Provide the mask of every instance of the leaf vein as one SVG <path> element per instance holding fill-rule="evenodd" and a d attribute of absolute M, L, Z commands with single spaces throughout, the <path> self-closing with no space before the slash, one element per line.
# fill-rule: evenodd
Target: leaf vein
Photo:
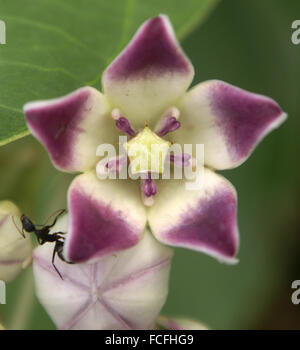
<path fill-rule="evenodd" d="M 9 61 L 1 60 L 0 62 L 0 66 L 1 64 L 18 66 L 22 67 L 26 67 L 46 72 L 60 72 L 81 83 L 84 84 L 80 79 L 67 70 L 63 68 L 59 67 L 45 67 L 26 62 L 16 61 Z"/>

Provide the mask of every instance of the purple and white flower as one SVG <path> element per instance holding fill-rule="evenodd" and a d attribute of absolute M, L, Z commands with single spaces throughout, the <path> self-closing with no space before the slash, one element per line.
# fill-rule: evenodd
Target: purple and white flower
<path fill-rule="evenodd" d="M 145 22 L 128 45 L 104 71 L 102 79 L 103 93 L 91 87 L 84 87 L 59 99 L 30 103 L 24 106 L 27 124 L 32 133 L 46 148 L 55 167 L 63 171 L 84 173 L 76 177 L 69 190 L 68 199 L 70 218 L 65 253 L 67 259 L 76 262 L 85 262 L 136 245 L 141 238 L 147 223 L 155 237 L 161 242 L 173 246 L 184 247 L 204 252 L 224 262 L 234 262 L 238 246 L 238 232 L 236 220 L 237 199 L 233 185 L 213 171 L 234 168 L 246 160 L 262 138 L 285 120 L 286 115 L 275 101 L 267 97 L 248 92 L 221 81 L 213 80 L 198 84 L 187 92 L 194 75 L 193 66 L 180 47 L 168 18 L 162 14 Z M 155 183 L 150 174 L 138 187 L 134 180 L 98 180 L 96 173 L 97 156 L 95 151 L 100 144 L 117 144 L 119 135 L 126 133 L 130 138 L 127 148 L 138 139 L 146 140 L 146 147 L 152 142 L 188 144 L 205 144 L 205 161 L 204 184 L 199 190 L 189 191 L 184 187 L 184 181 L 160 180 Z M 119 171 L 125 159 L 107 159 L 104 169 Z M 189 155 L 173 158 L 174 163 L 185 165 L 189 160 Z"/>

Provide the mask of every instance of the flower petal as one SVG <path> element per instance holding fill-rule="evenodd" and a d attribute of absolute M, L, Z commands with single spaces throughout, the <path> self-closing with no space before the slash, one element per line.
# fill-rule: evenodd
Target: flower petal
<path fill-rule="evenodd" d="M 255 147 L 264 136 L 277 127 L 285 120 L 286 116 L 275 101 L 267 97 L 249 92 L 220 81 L 208 81 L 198 85 L 186 94 L 181 101 L 178 106 L 181 113 L 181 121 L 182 127 L 173 134 L 174 140 L 179 143 L 204 144 L 205 150 L 205 163 L 209 166 L 215 169 L 224 169 L 233 168 L 244 162 L 249 156 Z"/>
<path fill-rule="evenodd" d="M 170 264 L 173 253 L 171 249 L 160 244 L 156 241 L 151 233 L 147 230 L 139 244 L 131 249 L 121 252 L 115 265 L 106 279 L 106 287 L 104 287 L 102 297 L 106 304 L 111 308 L 117 310 L 121 317 L 128 320 L 131 325 L 136 329 L 141 329 L 153 325 L 153 314 L 158 314 L 165 302 L 168 292 L 168 283 L 170 268 Z M 140 305 L 138 309 L 135 305 Z"/>
<path fill-rule="evenodd" d="M 96 155 L 96 149 L 99 144 L 104 143 L 114 143 L 117 139 L 117 135 L 114 124 L 109 115 L 109 106 L 105 97 L 97 90 L 91 87 L 83 87 L 70 94 L 58 99 L 34 102 L 29 103 L 24 106 L 27 124 L 33 134 L 43 145 L 47 150 L 55 167 L 62 170 L 71 172 L 76 171 L 85 171 L 95 164 L 97 160 Z"/>
<path fill-rule="evenodd" d="M 146 221 L 146 213 L 140 199 L 139 188 L 133 183 L 128 182 L 124 180 L 98 180 L 93 171 L 76 177 L 69 190 L 68 199 L 70 213 L 69 230 L 69 234 L 65 246 L 65 254 L 68 260 L 76 262 L 83 262 L 133 246 L 138 242 L 145 227 Z"/>
<path fill-rule="evenodd" d="M 181 96 L 191 83 L 194 73 L 193 67 L 188 59 L 183 52 L 178 43 L 169 20 L 167 16 L 162 15 L 150 19 L 143 24 L 129 44 L 104 72 L 102 81 L 105 94 L 106 94 L 114 107 L 118 107 L 127 118 L 129 118 L 135 127 L 143 127 L 146 119 L 152 127 L 161 115 L 175 100 Z"/>
<path fill-rule="evenodd" d="M 101 258 L 95 264 L 67 264 L 58 258 L 54 263 L 64 278 L 62 280 L 54 269 L 51 263 L 53 244 L 46 244 L 35 249 L 33 266 L 37 296 L 39 300 L 59 329 L 147 329 L 153 325 L 167 297 L 169 274 L 172 255 L 172 250 L 162 245 L 156 241 L 149 231 L 145 231 L 143 237 L 138 244 L 131 248 L 113 255 L 108 255 Z M 55 231 L 66 227 L 65 223 L 53 227 Z M 55 286 L 55 290 L 51 287 Z"/>
<path fill-rule="evenodd" d="M 0 280 L 7 282 L 12 281 L 22 269 L 27 260 L 31 258 L 31 250 L 32 252 L 31 240 L 27 234 L 25 240 L 13 222 L 13 216 L 16 224 L 20 217 L 19 209 L 11 202 L 7 201 L 1 201 L 0 204 Z"/>
<path fill-rule="evenodd" d="M 237 202 L 235 190 L 227 180 L 211 171 L 207 169 L 204 172 L 204 180 L 201 189 L 195 190 L 186 190 L 184 181 L 167 180 L 166 184 L 162 183 L 158 190 L 154 205 L 149 210 L 148 218 L 151 230 L 157 239 L 163 243 L 173 246 L 184 247 L 203 252 L 216 258 L 221 261 L 232 263 L 237 261 L 234 259 L 238 246 L 238 232 L 236 222 L 236 206 Z"/>

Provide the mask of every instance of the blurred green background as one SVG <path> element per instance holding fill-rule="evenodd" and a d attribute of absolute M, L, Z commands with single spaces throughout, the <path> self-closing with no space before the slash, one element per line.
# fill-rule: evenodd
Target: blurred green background
<path fill-rule="evenodd" d="M 195 67 L 196 74 L 193 84 L 209 79 L 220 79 L 254 92 L 261 93 L 274 98 L 289 115 L 287 122 L 263 141 L 247 162 L 237 169 L 222 173 L 237 187 L 239 199 L 239 223 L 241 242 L 239 254 L 240 263 L 236 266 L 225 266 L 202 254 L 182 249 L 176 249 L 171 276 L 169 297 L 162 313 L 169 316 L 186 316 L 202 321 L 213 329 L 244 328 L 273 329 L 300 329 L 300 305 L 293 305 L 291 301 L 291 282 L 300 278 L 300 167 L 298 163 L 300 146 L 300 47 L 291 43 L 291 23 L 300 17 L 300 0 L 234 0 L 220 1 L 199 26 L 195 17 L 189 26 L 184 26 L 185 16 L 191 18 L 187 10 L 180 18 L 175 16 L 184 2 L 174 0 L 163 6 L 157 1 L 136 1 L 134 5 L 140 15 L 136 20 L 137 24 L 130 26 L 120 46 L 124 46 L 139 24 L 146 18 L 162 12 L 167 13 L 177 24 L 175 28 L 182 39 L 182 45 Z M 45 151 L 30 135 L 0 148 L 0 199 L 12 199 L 31 217 L 42 222 L 52 211 L 66 206 L 65 194 L 73 175 L 59 173 L 52 166 Z M 7 287 L 7 305 L 0 305 L 0 318 L 8 327 L 32 329 L 54 329 L 53 324 L 34 296 L 31 273 L 30 268 Z M 202 1 L 198 0 L 193 6 L 202 6 Z"/>

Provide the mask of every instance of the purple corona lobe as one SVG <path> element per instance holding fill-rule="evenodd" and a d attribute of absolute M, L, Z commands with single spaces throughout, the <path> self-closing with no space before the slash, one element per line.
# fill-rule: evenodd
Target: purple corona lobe
<path fill-rule="evenodd" d="M 136 36 L 126 49 L 112 64 L 107 71 L 108 77 L 112 79 L 120 79 L 135 78 L 141 75 L 146 76 L 153 73 L 158 75 L 167 72 L 180 72 L 185 73 L 190 72 L 191 68 L 185 58 L 176 46 L 176 42 L 170 33 L 165 19 L 161 16 L 151 19 L 144 24 Z"/>
<path fill-rule="evenodd" d="M 170 162 L 174 163 L 177 166 L 181 167 L 185 167 L 190 165 L 191 155 L 187 154 L 188 153 L 184 153 L 180 155 L 178 155 L 170 154 Z"/>
<path fill-rule="evenodd" d="M 49 104 L 45 105 L 43 103 L 31 106 L 25 109 L 26 119 L 28 125 L 34 134 L 47 149 L 54 163 L 58 166 L 65 169 L 71 168 L 74 161 L 74 157 L 73 146 L 78 136 L 83 130 L 78 126 L 83 118 L 85 112 L 88 107 L 86 103 L 89 97 L 89 91 L 82 89 L 73 94 Z"/>
<path fill-rule="evenodd" d="M 83 189 L 76 188 L 71 191 L 69 199 L 71 216 L 71 224 L 70 238 L 68 253 L 68 260 L 75 262 L 84 262 L 92 258 L 101 256 L 124 249 L 128 248 L 136 244 L 139 238 L 133 231 L 129 224 L 125 221 L 120 212 L 115 211 L 108 205 L 85 194 Z"/>
<path fill-rule="evenodd" d="M 108 170 L 117 172 L 118 174 L 122 168 L 127 162 L 127 157 L 125 156 L 119 156 L 112 159 L 111 159 L 107 162 L 105 166 Z"/>
<path fill-rule="evenodd" d="M 192 208 L 181 216 L 181 224 L 171 229 L 164 234 L 165 241 L 176 246 L 182 246 L 198 248 L 213 252 L 217 255 L 224 256 L 228 258 L 233 258 L 237 249 L 236 214 L 236 198 L 232 193 L 226 189 L 222 190 L 220 189 L 212 198 L 200 200 L 196 208 Z"/>
<path fill-rule="evenodd" d="M 157 191 L 157 187 L 156 186 L 155 181 L 150 178 L 142 180 L 142 188 L 143 192 L 146 197 L 150 197 L 156 195 Z"/>
<path fill-rule="evenodd" d="M 136 132 L 135 131 L 131 125 L 128 119 L 122 116 L 117 120 L 116 121 L 116 125 L 119 130 L 127 134 L 132 137 L 136 136 Z"/>
<path fill-rule="evenodd" d="M 161 129 L 157 131 L 157 135 L 161 137 L 165 136 L 167 134 L 176 130 L 180 127 L 180 122 L 174 117 L 168 117 L 170 118 L 166 118 L 164 125 L 162 125 Z"/>
<path fill-rule="evenodd" d="M 234 161 L 238 160 L 247 156 L 255 145 L 259 141 L 278 119 L 282 115 L 282 111 L 276 102 L 269 98 L 248 92 L 225 83 L 219 82 L 213 86 L 210 95 L 212 103 L 212 108 L 217 117 L 217 124 L 226 138 L 226 142 Z"/>

